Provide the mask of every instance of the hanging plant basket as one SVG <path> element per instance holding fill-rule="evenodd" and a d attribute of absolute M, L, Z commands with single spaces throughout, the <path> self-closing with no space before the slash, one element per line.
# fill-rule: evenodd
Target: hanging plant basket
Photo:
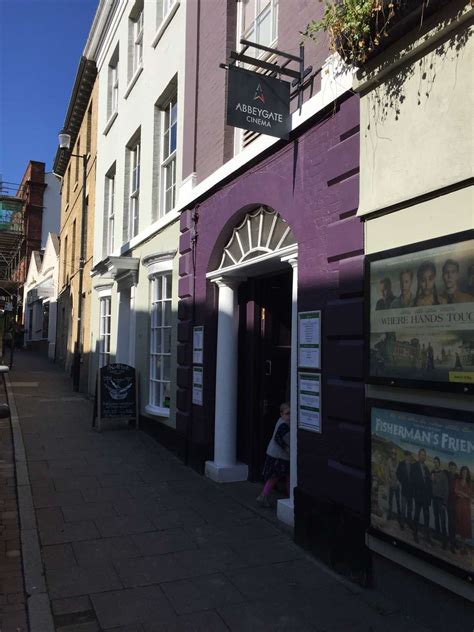
<path fill-rule="evenodd" d="M 326 0 L 324 16 L 320 19 L 310 23 L 303 34 L 315 40 L 321 31 L 328 33 L 331 48 L 334 52 L 338 52 L 345 62 L 356 67 L 361 67 L 408 32 L 422 25 L 423 21 L 452 0 Z"/>

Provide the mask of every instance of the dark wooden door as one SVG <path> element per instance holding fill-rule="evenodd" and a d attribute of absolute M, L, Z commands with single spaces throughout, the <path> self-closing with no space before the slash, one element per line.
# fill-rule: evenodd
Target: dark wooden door
<path fill-rule="evenodd" d="M 240 308 L 239 321 L 239 392 L 238 455 L 241 460 L 249 464 L 250 480 L 259 480 L 265 457 L 265 452 L 279 414 L 280 403 L 289 400 L 290 390 L 291 320 L 291 272 L 262 278 L 252 279 L 241 288 L 239 299 Z"/>

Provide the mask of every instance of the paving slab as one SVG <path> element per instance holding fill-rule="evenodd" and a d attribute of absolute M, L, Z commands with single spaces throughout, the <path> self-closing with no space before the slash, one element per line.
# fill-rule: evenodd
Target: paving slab
<path fill-rule="evenodd" d="M 245 598 L 241 592 L 222 574 L 212 574 L 214 575 L 202 576 L 195 579 L 183 580 L 172 582 L 162 584 L 162 589 L 178 614 L 185 614 L 207 609 L 211 609 L 232 604 L 245 602 Z"/>
<path fill-rule="evenodd" d="M 46 575 L 50 598 L 54 599 L 85 595 L 118 589 L 122 588 L 122 583 L 112 566 L 102 564 L 98 566 L 78 566 L 66 568 L 53 568 L 47 571 Z"/>
<path fill-rule="evenodd" d="M 142 554 L 139 548 L 131 536 L 117 536 L 117 537 L 94 539 L 96 540 L 77 542 L 73 543 L 72 546 L 78 565 L 93 565 L 111 562 L 115 560 L 135 558 L 140 557 Z"/>
<path fill-rule="evenodd" d="M 101 627 L 106 629 L 116 626 L 143 623 L 157 624 L 162 623 L 172 623 L 176 618 L 175 612 L 161 590 L 154 586 L 109 592 L 98 595 L 93 595 L 91 599 Z"/>
<path fill-rule="evenodd" d="M 192 614 L 179 616 L 173 623 L 165 624 L 144 624 L 143 632 L 229 632 L 229 628 L 225 624 L 220 616 L 215 611 L 204 611 L 202 612 L 193 612 Z"/>
<path fill-rule="evenodd" d="M 147 555 L 151 556 L 181 551 L 186 550 L 197 549 L 197 545 L 190 536 L 186 534 L 184 530 L 180 529 L 170 529 L 165 531 L 153 532 L 132 536 L 132 539 L 136 547 L 143 556 Z"/>
<path fill-rule="evenodd" d="M 148 585 L 188 578 L 202 574 L 202 568 L 192 569 L 185 565 L 178 563 L 173 554 L 166 554 L 157 556 L 136 558 L 132 559 L 121 559 L 114 562 L 114 566 L 124 586 L 129 587 L 147 586 Z"/>

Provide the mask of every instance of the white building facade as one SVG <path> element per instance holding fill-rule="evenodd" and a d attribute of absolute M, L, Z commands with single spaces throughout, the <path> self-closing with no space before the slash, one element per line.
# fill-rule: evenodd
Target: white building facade
<path fill-rule="evenodd" d="M 57 234 L 49 232 L 44 251 L 34 251 L 31 256 L 24 288 L 23 319 L 25 332 L 24 337 L 24 345 L 28 348 L 39 351 L 47 355 L 49 359 L 54 360 L 55 354 L 57 311 L 58 281 L 59 271 L 59 243 Z"/>
<path fill-rule="evenodd" d="M 89 391 L 94 392 L 97 369 L 111 362 L 120 362 L 137 367 L 140 386 L 140 414 L 159 428 L 174 427 L 174 378 L 176 371 L 175 357 L 179 223 L 176 208 L 181 179 L 184 79 L 185 0 L 161 0 L 154 2 L 139 0 L 121 0 L 114 4 L 101 0 L 86 46 L 86 55 L 97 60 L 99 90 L 97 144 L 97 188 L 95 220 L 91 343 L 94 350 Z"/>

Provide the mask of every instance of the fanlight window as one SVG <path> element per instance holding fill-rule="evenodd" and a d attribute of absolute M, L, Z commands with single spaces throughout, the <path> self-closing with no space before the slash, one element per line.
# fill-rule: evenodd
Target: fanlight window
<path fill-rule="evenodd" d="M 219 269 L 235 265 L 256 257 L 281 250 L 296 243 L 289 226 L 275 211 L 264 207 L 260 207 L 246 215 L 242 223 L 234 229 L 231 239 L 225 247 Z"/>

